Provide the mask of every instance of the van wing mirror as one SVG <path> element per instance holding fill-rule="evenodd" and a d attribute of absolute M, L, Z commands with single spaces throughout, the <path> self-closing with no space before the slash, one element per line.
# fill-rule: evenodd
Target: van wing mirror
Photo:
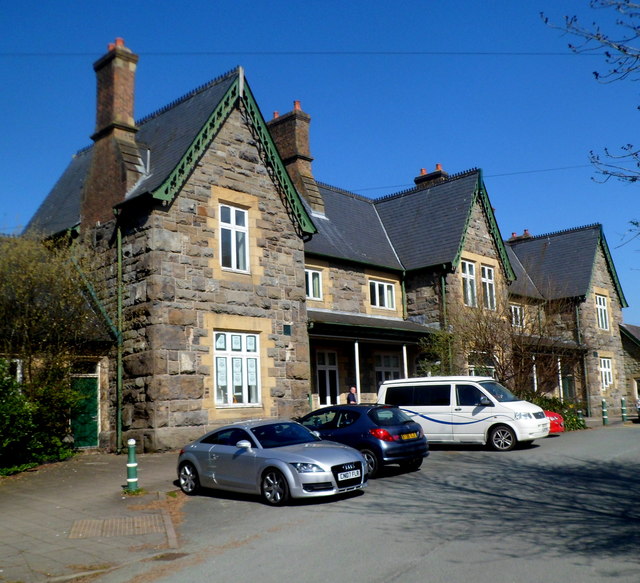
<path fill-rule="evenodd" d="M 479 406 L 494 406 L 493 402 L 486 396 L 484 396 L 484 395 L 480 397 Z"/>

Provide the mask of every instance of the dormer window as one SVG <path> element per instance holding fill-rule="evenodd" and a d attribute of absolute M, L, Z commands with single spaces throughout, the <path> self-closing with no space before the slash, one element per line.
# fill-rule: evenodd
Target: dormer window
<path fill-rule="evenodd" d="M 394 286 L 392 283 L 370 280 L 369 284 L 370 290 L 370 298 L 371 306 L 388 309 L 395 309 L 395 297 Z"/>
<path fill-rule="evenodd" d="M 314 269 L 305 269 L 305 275 L 306 295 L 307 299 L 316 300 L 322 300 L 322 272 Z"/>
<path fill-rule="evenodd" d="M 516 304 L 511 304 L 510 307 L 511 319 L 511 323 L 513 327 L 520 328 L 524 328 L 524 306 Z"/>

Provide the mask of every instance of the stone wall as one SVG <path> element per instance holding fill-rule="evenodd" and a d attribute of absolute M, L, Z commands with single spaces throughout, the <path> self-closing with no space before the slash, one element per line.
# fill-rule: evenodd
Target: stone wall
<path fill-rule="evenodd" d="M 175 200 L 170 205 L 147 209 L 133 204 L 123 209 L 124 362 L 123 421 L 125 439 L 134 436 L 146 452 L 178 447 L 210 428 L 229 421 L 250 417 L 288 416 L 306 408 L 309 378 L 309 354 L 306 321 L 303 242 L 296 236 L 293 225 L 259 155 L 255 141 L 241 113 L 235 109 Z M 212 338 L 214 328 L 260 333 L 261 405 L 242 407 L 216 407 L 214 400 Z M 240 205 L 249 211 L 250 274 L 225 271 L 220 268 L 218 226 L 219 202 Z M 106 251 L 105 270 L 115 297 L 115 257 L 112 237 Z M 110 401 L 110 428 L 116 427 L 113 395 Z"/>
<path fill-rule="evenodd" d="M 625 372 L 625 357 L 619 330 L 619 326 L 622 321 L 622 310 L 603 252 L 598 247 L 592 276 L 591 293 L 579 307 L 579 316 L 583 341 L 588 348 L 585 360 L 587 373 L 588 395 L 592 415 L 600 415 L 602 399 L 606 400 L 610 418 L 620 414 L 621 398 L 627 394 L 627 382 Z M 606 295 L 608 304 L 609 330 L 601 330 L 597 324 L 596 294 Z M 613 384 L 604 391 L 600 375 L 599 361 L 601 357 L 611 358 L 613 366 Z"/>

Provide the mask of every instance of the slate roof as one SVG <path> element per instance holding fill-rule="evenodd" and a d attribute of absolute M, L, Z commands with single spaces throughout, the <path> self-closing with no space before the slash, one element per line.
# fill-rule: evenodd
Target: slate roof
<path fill-rule="evenodd" d="M 621 331 L 630 339 L 637 345 L 640 346 L 640 327 L 638 326 L 626 324 L 620 324 Z"/>
<path fill-rule="evenodd" d="M 515 274 L 516 278 L 509 286 L 509 292 L 514 295 L 538 299 L 544 299 L 544 298 L 531 279 L 514 250 L 507 244 L 506 248 L 509 259 Z"/>
<path fill-rule="evenodd" d="M 478 186 L 479 170 L 471 170 L 425 189 L 416 188 L 384 198 L 376 200 L 375 205 L 389 237 L 405 269 L 410 270 L 430 266 L 454 263 L 461 247 L 474 196 Z"/>
<path fill-rule="evenodd" d="M 403 267 L 392 247 L 376 209 L 374 201 L 318 182 L 319 192 L 323 198 L 325 212 L 324 216 L 313 214 L 314 223 L 318 231 L 305 245 L 305 251 L 323 256 L 401 270 Z"/>
<path fill-rule="evenodd" d="M 414 188 L 382 198 L 373 200 L 325 184 L 317 183 L 325 204 L 325 217 L 314 214 L 314 223 L 319 231 L 305 246 L 305 252 L 400 270 L 409 270 L 444 264 L 454 264 L 462 244 L 467 222 L 480 176 L 480 171 L 474 169 L 426 188 Z"/>
<path fill-rule="evenodd" d="M 85 179 L 89 171 L 91 160 L 91 148 L 87 148 L 74 155 L 70 164 L 38 209 L 25 228 L 25 232 L 37 233 L 38 235 L 49 236 L 74 227 L 80 220 L 80 203 Z"/>
<path fill-rule="evenodd" d="M 614 266 L 609 255 L 600 223 L 563 231 L 507 241 L 507 246 L 517 258 L 537 291 L 546 299 L 556 299 L 584 297 L 589 293 L 593 269 L 598 249 L 601 245 L 614 283 L 617 289 L 622 305 L 626 307 L 626 302 L 618 281 Z M 512 284 L 511 291 L 520 295 L 530 295 L 525 291 L 531 287 L 529 282 L 523 280 Z"/>
<path fill-rule="evenodd" d="M 136 141 L 140 148 L 143 161 L 147 161 L 147 150 L 149 166 L 146 173 L 127 195 L 127 201 L 152 191 L 160 186 L 176 166 L 228 89 L 239 76 L 239 69 L 235 69 L 211 81 L 136 123 L 137 128 Z M 43 235 L 50 235 L 76 226 L 80 221 L 80 204 L 83 186 L 91 161 L 92 145 L 76 154 L 61 177 L 28 224 L 25 231 L 37 231 Z"/>

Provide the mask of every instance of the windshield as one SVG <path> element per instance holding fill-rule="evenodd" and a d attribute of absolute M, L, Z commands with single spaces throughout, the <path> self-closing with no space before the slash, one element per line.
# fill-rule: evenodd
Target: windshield
<path fill-rule="evenodd" d="M 313 442 L 320 439 L 300 424 L 292 422 L 279 422 L 256 427 L 251 430 L 258 441 L 263 448 L 272 448 L 299 444 Z"/>
<path fill-rule="evenodd" d="M 508 402 L 519 401 L 521 400 L 512 393 L 506 388 L 494 381 L 483 381 L 478 383 L 493 396 L 497 401 L 502 402 Z"/>

